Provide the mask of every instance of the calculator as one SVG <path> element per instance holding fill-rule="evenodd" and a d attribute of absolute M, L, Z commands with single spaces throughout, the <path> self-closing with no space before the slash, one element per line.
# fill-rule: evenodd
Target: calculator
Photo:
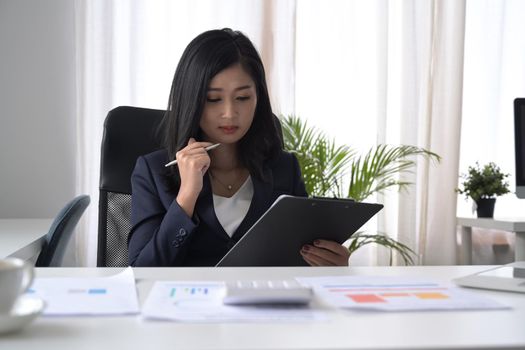
<path fill-rule="evenodd" d="M 226 282 L 226 293 L 223 299 L 223 303 L 229 305 L 275 304 L 308 304 L 311 300 L 313 296 L 313 292 L 310 287 L 302 285 L 294 280 L 235 280 L 237 281 Z"/>

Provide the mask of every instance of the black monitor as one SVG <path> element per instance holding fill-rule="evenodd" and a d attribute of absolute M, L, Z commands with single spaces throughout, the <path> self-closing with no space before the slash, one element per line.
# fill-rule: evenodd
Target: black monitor
<path fill-rule="evenodd" d="M 516 183 L 516 196 L 519 198 L 525 198 L 525 98 L 516 98 L 514 101 L 514 117 L 515 125 L 514 123 L 515 133 L 515 161 L 516 169 L 515 173 Z"/>

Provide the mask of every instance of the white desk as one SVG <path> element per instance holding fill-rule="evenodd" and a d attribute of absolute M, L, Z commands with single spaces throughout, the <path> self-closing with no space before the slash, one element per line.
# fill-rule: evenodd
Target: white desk
<path fill-rule="evenodd" d="M 40 252 L 44 238 L 50 227 L 53 219 L 0 219 L 0 258 L 4 258 L 10 256 L 33 261 Z"/>
<path fill-rule="evenodd" d="M 479 293 L 511 306 L 512 310 L 480 311 L 407 312 L 392 313 L 329 310 L 330 321 L 286 323 L 227 323 L 193 324 L 142 320 L 140 316 L 116 317 L 55 317 L 38 319 L 21 333 L 0 337 L 0 348 L 12 350 L 31 349 L 48 350 L 67 349 L 192 349 L 454 349 L 525 349 L 525 294 L 476 290 L 472 289 L 473 293 Z M 227 280 L 243 278 L 277 279 L 301 276 L 344 275 L 350 274 L 425 277 L 438 281 L 444 281 L 488 268 L 483 266 L 430 267 L 355 267 L 313 268 L 305 267 L 283 268 L 171 268 L 135 269 L 139 298 L 143 302 L 154 280 Z M 37 276 L 101 276 L 119 272 L 121 268 L 41 268 L 37 270 Z"/>
<path fill-rule="evenodd" d="M 516 219 L 512 218 L 473 218 L 457 217 L 457 225 L 461 226 L 461 235 L 462 239 L 461 248 L 461 254 L 464 258 L 463 263 L 467 265 L 472 264 L 472 227 L 476 227 L 488 229 L 493 229 L 512 232 L 515 232 L 515 261 L 525 261 L 525 218 L 520 218 Z"/>

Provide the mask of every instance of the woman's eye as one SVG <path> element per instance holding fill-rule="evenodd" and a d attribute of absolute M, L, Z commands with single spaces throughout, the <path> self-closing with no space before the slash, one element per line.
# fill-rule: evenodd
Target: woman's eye
<path fill-rule="evenodd" d="M 220 100 L 220 98 L 207 98 L 207 102 L 213 103 L 221 101 Z"/>
<path fill-rule="evenodd" d="M 245 101 L 250 99 L 250 96 L 240 96 L 236 98 L 240 101 Z"/>

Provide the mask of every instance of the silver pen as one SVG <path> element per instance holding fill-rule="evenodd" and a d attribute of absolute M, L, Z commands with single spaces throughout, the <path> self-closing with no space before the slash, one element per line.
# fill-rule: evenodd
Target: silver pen
<path fill-rule="evenodd" d="M 219 146 L 221 144 L 219 143 L 211 145 L 207 147 L 205 147 L 206 152 L 207 151 L 209 151 Z M 166 164 L 165 163 L 165 167 L 168 167 L 176 164 L 177 162 L 177 160 L 174 160 L 170 162 Z"/>

